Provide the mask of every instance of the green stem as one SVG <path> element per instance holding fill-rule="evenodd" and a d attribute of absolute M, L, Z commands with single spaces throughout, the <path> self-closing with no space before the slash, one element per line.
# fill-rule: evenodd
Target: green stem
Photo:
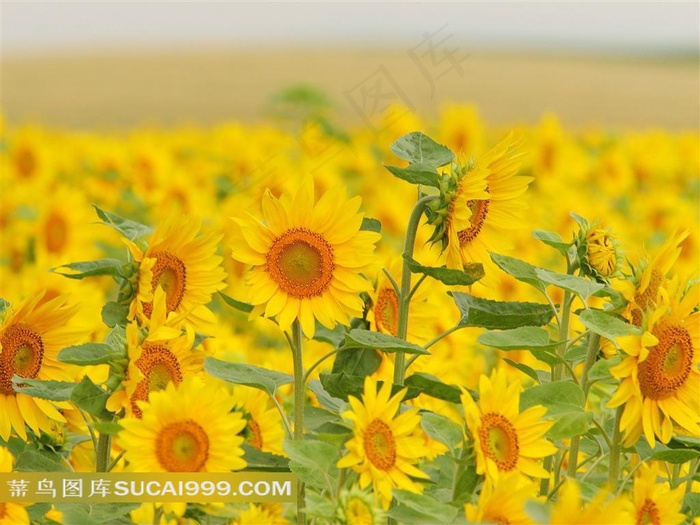
<path fill-rule="evenodd" d="M 298 441 L 303 439 L 304 429 L 304 411 L 305 397 L 303 359 L 302 350 L 302 333 L 300 323 L 297 318 L 292 325 L 292 336 L 291 340 L 292 344 L 294 380 L 294 440 Z M 306 518 L 304 510 L 305 504 L 305 484 L 299 480 L 297 491 L 297 525 L 306 525 Z"/>
<path fill-rule="evenodd" d="M 322 362 L 343 350 L 342 348 L 337 348 L 330 352 L 329 352 L 323 356 L 310 367 L 305 373 L 303 377 L 303 382 L 305 385 L 314 369 L 318 367 Z"/>
<path fill-rule="evenodd" d="M 617 487 L 620 463 L 621 441 L 620 421 L 623 413 L 624 405 L 617 408 L 613 431 L 612 442 L 612 447 L 610 453 L 609 478 L 608 479 L 611 490 L 614 492 Z"/>
<path fill-rule="evenodd" d="M 155 509 L 154 510 L 154 514 L 153 525 L 159 525 L 163 516 L 164 510 L 162 505 L 160 505 L 154 504 Z"/>
<path fill-rule="evenodd" d="M 590 388 L 590 384 L 588 377 L 591 368 L 595 362 L 599 350 L 600 336 L 591 332 L 589 336 L 587 351 L 584 367 L 581 379 L 581 387 L 584 393 L 584 410 L 587 397 Z M 572 438 L 570 448 L 568 469 L 567 473 L 570 478 L 575 478 L 576 474 L 580 441 L 581 436 L 577 435 Z"/>
<path fill-rule="evenodd" d="M 107 472 L 110 461 L 111 441 L 111 435 L 106 433 L 100 433 L 97 440 L 96 459 L 96 472 Z"/>
<path fill-rule="evenodd" d="M 403 263 L 401 283 L 401 287 L 398 299 L 399 307 L 398 316 L 397 337 L 405 340 L 407 335 L 411 285 L 411 273 L 407 259 L 412 258 L 417 231 L 426 206 L 431 201 L 437 197 L 431 196 L 427 196 L 420 199 L 416 204 L 409 218 L 404 245 L 403 256 Z M 398 353 L 395 360 L 394 376 L 393 380 L 394 384 L 400 385 L 404 385 L 405 365 L 405 354 Z"/>
<path fill-rule="evenodd" d="M 111 461 L 111 462 L 107 468 L 107 472 L 109 472 L 116 466 L 123 456 L 124 456 L 125 452 L 126 451 L 122 450 L 115 459 Z"/>
<path fill-rule="evenodd" d="M 569 333 L 569 327 L 571 310 L 572 294 L 568 290 L 564 292 L 564 296 L 562 304 L 562 313 L 559 334 L 559 345 L 557 349 L 558 354 L 563 360 L 566 349 Z M 557 381 L 562 379 L 564 364 L 558 364 L 554 366 L 552 381 Z"/>
<path fill-rule="evenodd" d="M 541 479 L 540 484 L 540 490 L 539 492 L 540 496 L 546 496 L 549 492 L 549 487 L 550 477 L 548 476 Z M 553 456 L 549 456 L 544 459 L 543 467 L 547 472 L 551 472 L 552 467 L 553 463 Z"/>

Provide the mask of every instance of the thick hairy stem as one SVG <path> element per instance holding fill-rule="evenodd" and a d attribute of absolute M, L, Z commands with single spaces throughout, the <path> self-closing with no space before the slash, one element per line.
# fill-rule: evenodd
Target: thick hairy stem
<path fill-rule="evenodd" d="M 111 435 L 104 433 L 100 433 L 97 440 L 96 459 L 96 472 L 107 472 L 110 461 L 111 441 Z"/>
<path fill-rule="evenodd" d="M 292 325 L 292 344 L 294 381 L 294 441 L 302 440 L 304 432 L 304 417 L 305 391 L 303 361 L 302 346 L 302 333 L 300 324 L 297 318 Z M 300 481 L 297 488 L 297 521 L 298 525 L 306 525 L 306 516 L 304 511 L 305 503 L 305 484 Z"/>

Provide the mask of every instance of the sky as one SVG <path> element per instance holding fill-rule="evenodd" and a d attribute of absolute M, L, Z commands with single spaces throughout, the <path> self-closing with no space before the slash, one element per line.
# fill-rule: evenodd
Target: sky
<path fill-rule="evenodd" d="M 700 31 L 698 2 L 471 2 L 449 3 L 425 2 L 358 3 L 328 2 L 322 3 L 140 2 L 37 2 L 3 0 L 2 4 L 2 53 L 7 56 L 24 53 L 39 54 L 70 51 L 88 51 L 208 47 L 273 47 L 283 45 L 313 46 L 324 45 L 349 46 L 402 46 L 446 26 L 456 42 L 499 49 L 520 48 L 569 51 L 596 51 L 630 54 L 697 52 Z"/>

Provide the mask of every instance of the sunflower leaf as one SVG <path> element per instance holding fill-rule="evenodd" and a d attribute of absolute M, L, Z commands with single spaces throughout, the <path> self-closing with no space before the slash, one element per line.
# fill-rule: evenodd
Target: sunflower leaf
<path fill-rule="evenodd" d="M 412 273 L 418 273 L 426 275 L 441 282 L 446 285 L 451 286 L 462 285 L 467 286 L 473 284 L 485 275 L 483 267 L 480 263 L 468 268 L 468 270 L 449 269 L 445 267 L 427 267 L 420 264 L 409 256 L 405 256 L 406 263 Z"/>
<path fill-rule="evenodd" d="M 247 364 L 229 362 L 210 357 L 205 359 L 204 368 L 209 374 L 220 379 L 236 384 L 240 384 L 263 390 L 271 396 L 274 396 L 276 389 L 280 386 L 291 383 L 295 380 L 291 375 Z"/>
<path fill-rule="evenodd" d="M 495 253 L 490 253 L 491 259 L 499 268 L 519 281 L 527 283 L 544 293 L 546 287 L 535 271 L 539 268 L 519 259 Z"/>
<path fill-rule="evenodd" d="M 2 298 L 0 298 L 0 314 L 3 314 L 5 311 L 10 305 L 10 303 L 6 300 Z"/>
<path fill-rule="evenodd" d="M 365 231 L 370 231 L 378 233 L 381 233 L 382 225 L 380 221 L 376 219 L 367 217 L 363 217 L 361 225 L 360 230 Z"/>
<path fill-rule="evenodd" d="M 435 168 L 449 164 L 454 158 L 454 154 L 445 146 L 437 143 L 426 135 L 420 132 L 411 132 L 397 139 L 390 147 L 391 151 L 398 157 L 408 161 L 412 164 L 424 164 Z"/>
<path fill-rule="evenodd" d="M 129 307 L 110 300 L 103 306 L 101 313 L 103 322 L 109 327 L 113 328 L 117 326 L 126 326 Z"/>
<path fill-rule="evenodd" d="M 87 277 L 102 276 L 112 276 L 125 278 L 126 274 L 123 262 L 116 259 L 105 258 L 99 260 L 70 263 L 57 267 L 51 269 L 50 271 L 71 279 L 82 279 Z"/>
<path fill-rule="evenodd" d="M 396 177 L 412 184 L 417 184 L 439 188 L 440 186 L 440 176 L 433 167 L 423 164 L 412 164 L 404 168 L 393 166 L 385 165 L 385 168 Z"/>
<path fill-rule="evenodd" d="M 226 304 L 236 309 L 245 313 L 249 313 L 253 310 L 253 306 L 249 304 L 235 299 L 222 292 L 218 292 L 219 295 L 223 300 Z"/>
<path fill-rule="evenodd" d="M 454 403 L 460 404 L 461 392 L 458 387 L 444 383 L 433 376 L 423 373 L 415 373 L 405 379 L 405 385 L 417 390 L 421 393 L 431 397 Z"/>
<path fill-rule="evenodd" d="M 350 375 L 365 376 L 372 374 L 378 369 L 381 363 L 382 359 L 378 351 L 372 348 L 342 348 L 336 355 L 333 365 L 332 372 L 339 372 L 343 371 Z"/>
<path fill-rule="evenodd" d="M 548 304 L 525 302 L 502 302 L 479 298 L 466 293 L 450 292 L 462 314 L 458 326 L 478 326 L 490 329 L 510 329 L 525 326 L 541 326 L 549 322 L 554 313 Z"/>
<path fill-rule="evenodd" d="M 283 446 L 285 451 L 290 457 L 289 467 L 300 479 L 312 488 L 333 490 L 338 479 L 338 470 L 336 464 L 340 458 L 340 452 L 338 448 L 324 441 L 308 439 L 297 441 L 285 439 Z"/>
<path fill-rule="evenodd" d="M 153 233 L 153 228 L 129 219 L 125 219 L 113 213 L 105 211 L 93 204 L 93 208 L 95 209 L 98 216 L 102 221 L 102 222 L 118 231 L 128 239 L 132 241 L 135 241 Z"/>
<path fill-rule="evenodd" d="M 503 361 L 512 366 L 534 380 L 538 384 L 540 381 L 536 371 L 530 367 L 522 363 L 517 362 L 506 358 L 504 358 Z"/>
<path fill-rule="evenodd" d="M 106 403 L 109 396 L 109 393 L 98 386 L 87 376 L 84 376 L 80 383 L 77 384 L 71 393 L 70 400 L 75 405 L 94 417 L 99 418 L 108 414 L 105 409 Z"/>
<path fill-rule="evenodd" d="M 537 276 L 542 282 L 553 285 L 578 295 L 584 302 L 592 295 L 602 290 L 606 286 L 603 284 L 594 282 L 594 281 L 573 275 L 561 274 L 544 269 L 536 268 L 535 272 Z"/>
<path fill-rule="evenodd" d="M 285 472 L 289 472 L 289 460 L 282 456 L 262 451 L 245 442 L 241 445 L 244 451 L 244 458 L 247 463 L 247 467 L 243 470 L 250 471 Z"/>
<path fill-rule="evenodd" d="M 429 355 L 429 352 L 422 347 L 390 335 L 372 331 L 359 329 L 352 329 L 346 336 L 346 347 L 366 348 L 385 351 L 386 352 L 401 352 L 409 354 L 414 354 Z"/>
<path fill-rule="evenodd" d="M 59 472 L 69 470 L 60 463 L 60 457 L 56 454 L 50 454 L 46 452 L 39 452 L 35 450 L 25 450 L 19 455 L 15 464 L 15 470 L 22 472 Z"/>
<path fill-rule="evenodd" d="M 546 419 L 553 419 L 555 423 L 546 435 L 552 439 L 561 439 L 568 438 L 585 433 L 592 418 L 592 414 L 584 410 L 585 396 L 583 391 L 576 383 L 565 381 L 558 381 L 539 385 L 529 388 L 522 392 L 520 398 L 520 407 L 521 411 L 536 405 L 541 405 L 547 408 Z"/>
<path fill-rule="evenodd" d="M 463 442 L 463 435 L 461 427 L 448 418 L 444 416 L 431 412 L 426 412 L 422 414 L 421 422 L 421 426 L 428 436 L 444 444 L 452 451 Z"/>
<path fill-rule="evenodd" d="M 615 315 L 596 309 L 589 308 L 582 311 L 578 314 L 580 320 L 589 330 L 606 338 L 613 340 L 618 337 L 642 334 L 640 328 L 630 324 Z"/>
<path fill-rule="evenodd" d="M 77 384 L 72 382 L 68 382 L 51 380 L 41 380 L 25 378 L 15 375 L 12 379 L 13 386 L 15 391 L 22 394 L 52 401 L 66 401 L 70 400 L 73 390 Z"/>
<path fill-rule="evenodd" d="M 667 450 L 661 450 L 653 453 L 649 459 L 651 460 L 664 461 L 674 464 L 681 464 L 700 457 L 700 451 L 692 449 L 669 449 Z"/>
<path fill-rule="evenodd" d="M 400 506 L 406 507 L 428 518 L 433 522 L 436 520 L 441 523 L 450 523 L 457 517 L 458 509 L 454 507 L 440 502 L 429 496 L 402 490 L 394 490 L 393 494 Z M 392 512 L 388 513 L 393 516 Z"/>
<path fill-rule="evenodd" d="M 123 522 L 119 519 L 131 511 L 139 507 L 141 503 L 56 503 L 56 509 L 63 513 L 63 519 L 64 523 L 79 523 L 82 525 L 103 525 L 106 523 L 113 524 L 130 523 L 130 521 Z"/>
<path fill-rule="evenodd" d="M 485 332 L 478 337 L 478 342 L 483 345 L 496 348 L 507 351 L 516 350 L 526 350 L 556 347 L 559 343 L 550 341 L 549 334 L 546 330 L 538 327 L 526 326 L 522 326 L 517 328 L 499 331 L 489 331 Z"/>
<path fill-rule="evenodd" d="M 59 352 L 57 359 L 62 362 L 82 366 L 97 365 L 109 363 L 111 359 L 111 348 L 108 344 L 100 343 L 85 343 L 87 344 L 78 345 L 65 348 Z"/>
<path fill-rule="evenodd" d="M 570 247 L 571 247 L 573 242 L 565 243 L 559 234 L 555 232 L 542 230 L 533 230 L 532 236 L 547 245 L 556 249 L 561 253 L 566 256 Z"/>

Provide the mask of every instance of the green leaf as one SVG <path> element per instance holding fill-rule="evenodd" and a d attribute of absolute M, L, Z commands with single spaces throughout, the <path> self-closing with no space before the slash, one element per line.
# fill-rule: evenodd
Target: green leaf
<path fill-rule="evenodd" d="M 18 456 L 15 465 L 15 470 L 22 472 L 54 472 L 67 471 L 69 470 L 58 461 L 50 458 L 34 450 L 26 450 Z"/>
<path fill-rule="evenodd" d="M 554 419 L 555 423 L 546 435 L 552 439 L 564 439 L 585 433 L 593 416 L 584 410 L 585 396 L 582 389 L 573 382 L 563 381 L 557 381 L 550 383 L 542 384 L 528 389 L 521 393 L 520 402 L 521 411 L 536 405 L 545 406 L 548 410 L 545 418 Z"/>
<path fill-rule="evenodd" d="M 140 503 L 95 503 L 91 504 L 81 503 L 55 503 L 56 508 L 63 513 L 63 522 L 84 525 L 104 525 L 107 523 L 123 523 L 123 521 L 114 522 L 119 518 L 134 510 L 140 506 Z"/>
<path fill-rule="evenodd" d="M 378 369 L 381 363 L 382 359 L 377 350 L 370 348 L 344 348 L 336 354 L 332 370 L 332 372 L 337 373 L 343 371 L 350 375 L 363 376 L 371 375 Z"/>
<path fill-rule="evenodd" d="M 335 347 L 339 347 L 345 340 L 346 329 L 343 325 L 339 324 L 332 330 L 324 326 L 317 321 L 316 321 L 314 340 L 325 342 L 330 344 Z"/>
<path fill-rule="evenodd" d="M 425 516 L 429 516 L 432 520 L 441 523 L 450 523 L 457 517 L 458 509 L 449 505 L 440 502 L 426 495 L 395 489 L 393 494 L 398 503 L 408 508 Z"/>
<path fill-rule="evenodd" d="M 606 297 L 610 299 L 609 310 L 615 311 L 619 311 L 624 309 L 627 304 L 627 301 L 621 293 L 613 289 L 606 285 L 600 290 L 593 294 L 596 297 Z"/>
<path fill-rule="evenodd" d="M 361 225 L 360 230 L 365 231 L 370 231 L 378 233 L 381 233 L 382 226 L 380 221 L 376 219 L 367 217 L 363 217 Z"/>
<path fill-rule="evenodd" d="M 691 516 L 700 516 L 700 493 L 689 492 L 685 494 L 684 500 L 684 504 L 689 510 Z"/>
<path fill-rule="evenodd" d="M 116 422 L 96 421 L 91 424 L 93 429 L 102 434 L 117 435 L 123 428 Z"/>
<path fill-rule="evenodd" d="M 125 327 L 117 325 L 118 326 L 113 327 L 105 339 L 105 344 L 114 352 L 121 355 L 125 352 L 127 348 L 127 344 Z"/>
<path fill-rule="evenodd" d="M 413 164 L 425 164 L 432 167 L 439 167 L 449 164 L 454 158 L 454 154 L 445 146 L 439 144 L 421 132 L 412 132 L 401 137 L 390 146 L 391 151 L 398 157 L 408 161 Z"/>
<path fill-rule="evenodd" d="M 324 372 L 320 374 L 320 380 L 326 392 L 333 397 L 347 401 L 349 395 L 360 399 L 364 391 L 365 376 L 361 376 L 349 375 L 344 372 L 336 373 L 326 373 Z M 418 389 L 405 385 L 409 387 L 405 395 L 404 400 L 412 399 L 421 393 Z M 404 388 L 404 387 L 397 385 L 392 385 L 392 396 Z M 383 381 L 378 382 L 379 387 L 383 386 Z"/>
<path fill-rule="evenodd" d="M 478 264 L 471 268 L 469 272 L 455 269 L 449 269 L 445 267 L 427 267 L 420 264 L 410 257 L 404 257 L 411 272 L 416 273 L 424 274 L 437 280 L 449 286 L 458 285 L 462 285 L 467 286 L 473 284 L 485 275 L 482 264 Z"/>
<path fill-rule="evenodd" d="M 59 352 L 57 360 L 65 363 L 83 366 L 96 365 L 109 363 L 111 359 L 111 349 L 109 345 L 101 343 L 85 343 L 87 344 L 78 345 L 65 348 Z"/>
<path fill-rule="evenodd" d="M 622 361 L 618 355 L 607 359 L 600 359 L 594 363 L 589 372 L 588 377 L 589 381 L 603 381 L 613 379 L 613 377 L 610 372 L 610 368 L 618 364 Z"/>
<path fill-rule="evenodd" d="M 674 464 L 681 464 L 692 460 L 696 458 L 700 457 L 700 452 L 693 449 L 671 449 L 654 452 L 650 458 L 650 460 L 663 461 Z"/>
<path fill-rule="evenodd" d="M 244 458 L 248 464 L 245 470 L 250 471 L 277 472 L 289 472 L 289 460 L 282 456 L 262 451 L 244 442 L 242 446 L 244 453 Z"/>
<path fill-rule="evenodd" d="M 153 233 L 153 229 L 150 227 L 134 221 L 120 217 L 110 212 L 105 211 L 93 204 L 97 214 L 103 223 L 113 228 L 121 233 L 129 240 L 134 241 L 152 233 Z"/>
<path fill-rule="evenodd" d="M 489 331 L 485 332 L 478 337 L 478 342 L 486 346 L 498 348 L 505 351 L 518 350 L 527 350 L 549 348 L 556 347 L 559 343 L 550 341 L 548 332 L 544 329 L 538 327 L 526 326 L 522 326 L 514 329 L 499 331 Z"/>
<path fill-rule="evenodd" d="M 446 445 L 451 450 L 453 450 L 463 443 L 463 433 L 461 427 L 448 418 L 444 416 L 431 412 L 423 412 L 421 420 L 421 426 L 428 436 Z"/>
<path fill-rule="evenodd" d="M 3 314 L 5 311 L 10 305 L 10 303 L 6 300 L 2 298 L 0 298 L 0 314 Z"/>
<path fill-rule="evenodd" d="M 254 307 L 248 303 L 242 302 L 233 298 L 222 292 L 218 292 L 219 296 L 223 299 L 226 304 L 236 309 L 245 313 L 250 313 Z"/>
<path fill-rule="evenodd" d="M 490 253 L 491 260 L 503 271 L 520 281 L 532 286 L 544 293 L 546 287 L 541 281 L 536 272 L 537 267 L 519 259 L 494 253 Z"/>
<path fill-rule="evenodd" d="M 54 401 L 66 401 L 70 400 L 71 394 L 77 383 L 51 380 L 38 380 L 25 378 L 15 375 L 12 379 L 13 386 L 15 391 L 26 395 L 43 399 Z"/>
<path fill-rule="evenodd" d="M 291 375 L 243 363 L 235 363 L 224 361 L 211 357 L 204 360 L 204 368 L 210 375 L 232 383 L 245 385 L 265 391 L 268 395 L 273 396 L 277 388 L 286 384 L 292 383 L 294 380 Z"/>
<path fill-rule="evenodd" d="M 87 277 L 102 276 L 126 277 L 124 271 L 122 261 L 115 259 L 103 259 L 95 261 L 77 262 L 64 265 L 51 269 L 51 271 L 58 274 L 71 279 L 82 279 Z"/>
<path fill-rule="evenodd" d="M 286 438 L 283 445 L 285 451 L 290 457 L 289 467 L 301 480 L 311 487 L 321 489 L 333 489 L 338 475 L 336 464 L 340 458 L 340 451 L 335 447 L 323 441 L 309 439 L 296 441 Z"/>
<path fill-rule="evenodd" d="M 461 392 L 459 388 L 455 386 L 446 384 L 433 376 L 423 373 L 415 373 L 404 380 L 405 385 L 417 390 L 421 393 L 436 398 L 458 404 L 461 402 Z"/>
<path fill-rule="evenodd" d="M 129 307 L 112 301 L 106 303 L 102 309 L 102 320 L 108 327 L 113 328 L 116 326 L 126 326 Z"/>
<path fill-rule="evenodd" d="M 345 404 L 343 400 L 332 396 L 325 390 L 323 384 L 317 379 L 310 381 L 308 385 L 310 390 L 315 394 L 317 399 L 321 406 L 335 413 L 339 413 L 339 412 Z"/>
<path fill-rule="evenodd" d="M 478 298 L 466 293 L 450 292 L 454 299 L 462 315 L 459 326 L 479 326 L 489 329 L 509 329 L 524 326 L 540 326 L 546 324 L 553 316 L 553 312 L 549 304 L 544 304 L 525 302 L 502 302 Z"/>
<path fill-rule="evenodd" d="M 71 394 L 70 401 L 94 417 L 101 418 L 105 413 L 105 406 L 110 393 L 95 385 L 88 376 L 84 376 L 80 383 L 76 385 Z"/>
<path fill-rule="evenodd" d="M 612 340 L 618 337 L 633 335 L 640 335 L 641 331 L 639 327 L 630 324 L 615 315 L 596 309 L 588 308 L 579 313 L 579 319 L 589 330 L 606 338 Z"/>
<path fill-rule="evenodd" d="M 346 347 L 354 347 L 376 349 L 388 352 L 401 352 L 411 354 L 429 355 L 430 353 L 422 347 L 387 334 L 367 330 L 357 329 L 352 329 L 346 336 Z"/>
<path fill-rule="evenodd" d="M 538 375 L 536 371 L 530 367 L 522 363 L 517 362 L 506 358 L 504 358 L 503 361 L 524 373 L 529 377 L 533 379 L 536 383 L 540 382 Z"/>
<path fill-rule="evenodd" d="M 396 177 L 412 184 L 418 184 L 440 188 L 440 176 L 433 167 L 423 164 L 412 164 L 407 167 L 403 168 L 385 165 L 385 168 Z"/>
<path fill-rule="evenodd" d="M 572 275 L 561 274 L 544 269 L 536 268 L 535 272 L 540 279 L 544 282 L 569 291 L 577 295 L 585 302 L 593 294 L 603 289 L 606 285 L 580 277 Z"/>
<path fill-rule="evenodd" d="M 539 240 L 545 244 L 550 246 L 556 249 L 565 256 L 573 243 L 565 243 L 558 233 L 549 231 L 541 230 L 534 230 L 532 234 L 534 238 Z"/>

